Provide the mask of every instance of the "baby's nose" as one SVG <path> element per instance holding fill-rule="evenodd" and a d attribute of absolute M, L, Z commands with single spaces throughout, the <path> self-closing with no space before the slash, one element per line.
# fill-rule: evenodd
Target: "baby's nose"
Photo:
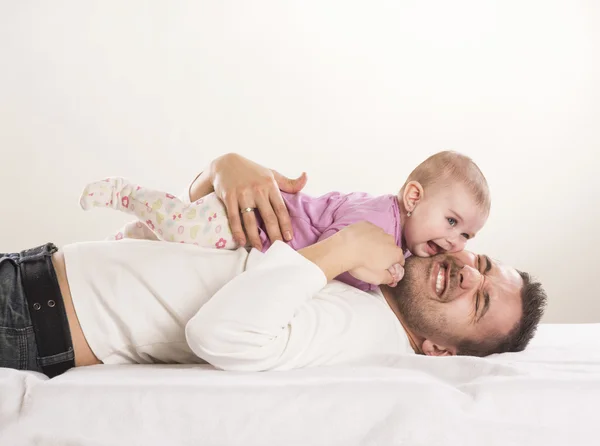
<path fill-rule="evenodd" d="M 466 245 L 466 239 L 462 236 L 458 236 L 447 239 L 446 240 L 448 247 L 447 251 L 452 252 L 458 252 L 464 250 L 464 249 Z"/>

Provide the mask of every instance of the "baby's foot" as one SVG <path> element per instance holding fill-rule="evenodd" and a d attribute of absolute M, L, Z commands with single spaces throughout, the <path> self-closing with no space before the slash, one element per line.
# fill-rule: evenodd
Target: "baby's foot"
<path fill-rule="evenodd" d="M 86 186 L 80 198 L 80 205 L 84 210 L 88 210 L 94 207 L 109 207 L 117 209 L 121 208 L 121 200 L 126 202 L 130 199 L 127 195 L 131 192 L 132 186 L 127 180 L 119 177 L 112 177 L 104 180 L 92 183 Z M 122 204 L 126 207 L 129 207 L 124 203 Z M 123 190 L 127 188 L 127 191 Z"/>

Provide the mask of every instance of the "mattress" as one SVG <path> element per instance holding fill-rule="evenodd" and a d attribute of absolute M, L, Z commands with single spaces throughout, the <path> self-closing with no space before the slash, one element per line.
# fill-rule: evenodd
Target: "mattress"
<path fill-rule="evenodd" d="M 263 373 L 222 372 L 203 365 L 156 365 L 96 366 L 73 369 L 51 381 L 37 373 L 0 369 L 0 445 L 7 445 L 263 445 L 483 445 L 597 445 L 599 418 L 596 411 L 600 401 L 600 324 L 564 325 L 542 325 L 526 352 L 496 355 L 487 358 L 402 356 L 370 358 L 369 365 L 357 364 Z"/>

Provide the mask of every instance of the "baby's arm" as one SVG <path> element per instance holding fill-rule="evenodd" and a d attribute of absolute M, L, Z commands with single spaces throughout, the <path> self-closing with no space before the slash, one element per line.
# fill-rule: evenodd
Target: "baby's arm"
<path fill-rule="evenodd" d="M 135 185 L 122 178 L 111 178 L 87 185 L 80 200 L 81 207 L 86 210 L 96 207 L 108 207 L 132 214 L 139 218 L 142 222 L 132 222 L 125 228 L 131 230 L 130 238 L 148 238 L 148 231 L 152 231 L 153 235 L 160 240 L 175 242 L 196 244 L 203 247 L 234 249 L 237 247 L 233 241 L 224 206 L 213 193 L 192 203 L 187 203 L 171 194 Z M 119 233 L 114 239 L 122 238 L 127 234 Z"/>
<path fill-rule="evenodd" d="M 344 228 L 354 223 L 362 221 L 367 221 L 381 228 L 389 235 L 394 236 L 397 228 L 393 213 L 388 204 L 392 202 L 383 197 L 377 197 L 362 205 L 358 204 L 350 199 L 336 210 L 333 215 L 333 222 L 322 233 L 319 238 L 320 241 L 330 237 Z M 357 279 L 346 271 L 335 279 L 364 291 L 376 290 L 377 286 L 367 283 Z M 395 274 L 390 270 L 393 276 Z"/>

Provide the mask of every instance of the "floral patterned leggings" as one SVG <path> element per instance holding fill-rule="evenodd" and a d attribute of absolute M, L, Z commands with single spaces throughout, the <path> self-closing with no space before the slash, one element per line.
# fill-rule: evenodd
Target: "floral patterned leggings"
<path fill-rule="evenodd" d="M 227 249 L 234 249 L 239 248 L 233 239 L 227 216 L 226 208 L 218 197 L 214 193 L 206 196 L 192 203 L 187 203 L 168 193 L 139 186 L 119 177 L 112 177 L 104 180 L 92 183 L 86 186 L 80 198 L 80 205 L 85 211 L 95 207 L 103 207 L 115 209 L 138 217 L 154 234 L 158 239 L 171 242 L 188 243 L 208 248 Z M 128 234 L 118 233 L 114 238 L 118 240 L 124 237 L 139 238 Z M 145 230 L 140 222 L 133 230 Z"/>

